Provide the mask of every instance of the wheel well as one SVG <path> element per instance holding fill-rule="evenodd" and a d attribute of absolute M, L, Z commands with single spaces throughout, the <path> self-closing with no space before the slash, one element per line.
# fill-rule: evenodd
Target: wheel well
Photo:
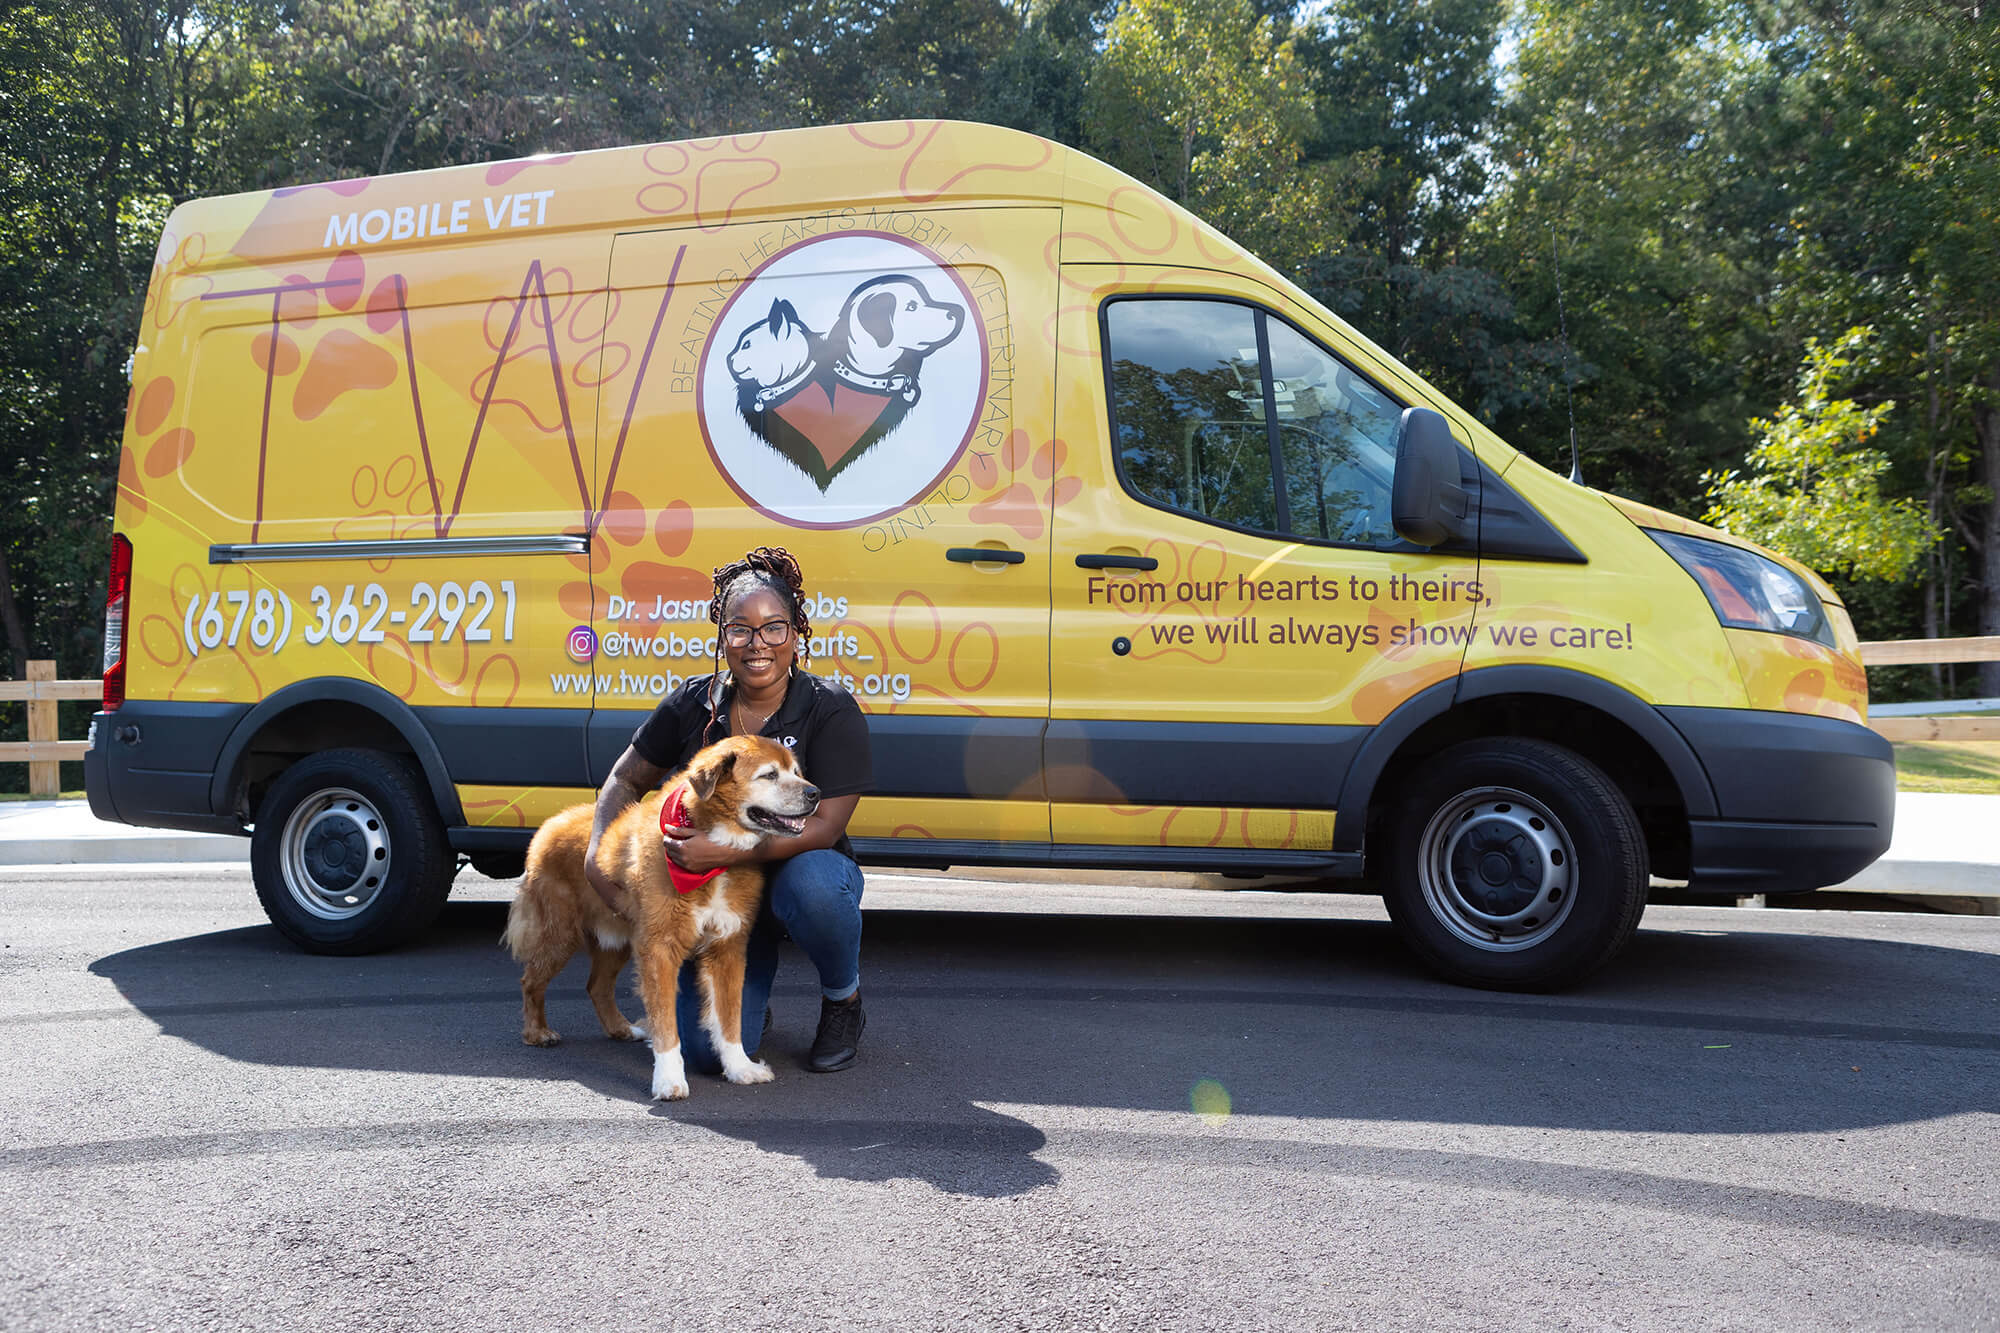
<path fill-rule="evenodd" d="M 338 700 L 321 700 L 301 704 L 272 718 L 263 725 L 240 755 L 232 781 L 231 806 L 244 821 L 253 822 L 271 783 L 294 762 L 320 751 L 338 748 L 361 748 L 414 757 L 413 748 L 394 725 L 366 706 Z"/>
<path fill-rule="evenodd" d="M 1653 875 L 1685 879 L 1690 863 L 1688 816 L 1681 792 L 1665 763 L 1646 741 L 1612 714 L 1576 701 L 1548 695 L 1520 694 L 1481 698 L 1455 707 L 1417 729 L 1400 747 L 1376 783 L 1369 813 L 1368 846 L 1380 846 L 1378 838 L 1399 790 L 1428 758 L 1462 741 L 1502 737 L 1530 737 L 1561 745 L 1601 767 L 1633 805 L 1645 835 Z"/>

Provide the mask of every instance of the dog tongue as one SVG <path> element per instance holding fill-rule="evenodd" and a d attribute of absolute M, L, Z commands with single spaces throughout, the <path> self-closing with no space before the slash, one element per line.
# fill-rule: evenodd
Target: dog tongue
<path fill-rule="evenodd" d="M 772 410 L 810 441 L 830 471 L 851 453 L 856 443 L 879 418 L 890 400 L 885 396 L 857 391 L 843 383 L 837 383 L 829 394 L 823 386 L 809 385 Z"/>

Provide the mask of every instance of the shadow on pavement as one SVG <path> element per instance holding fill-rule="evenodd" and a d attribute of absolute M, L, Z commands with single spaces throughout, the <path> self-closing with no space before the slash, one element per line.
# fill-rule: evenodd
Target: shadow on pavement
<path fill-rule="evenodd" d="M 919 1179 L 950 1192 L 996 1198 L 1053 1181 L 1042 1132 L 1007 1110 L 1056 1104 L 1186 1114 L 1196 1085 L 1243 1115 L 1432 1122 L 1446 1139 L 1453 1124 L 1704 1133 L 1824 1132 L 2000 1108 L 2000 958 L 1896 941 L 1757 929 L 1644 931 L 1608 974 L 1564 996 L 1503 995 L 1453 988 L 1418 971 L 1386 924 L 1369 921 L 1057 916 L 877 911 L 867 915 L 864 991 L 871 1016 L 861 1065 L 837 1076 L 810 1076 L 801 1066 L 818 1008 L 807 964 L 787 947 L 767 1049 L 779 1082 L 745 1089 L 697 1076 L 690 1101 L 665 1107 L 647 1101 L 648 1050 L 600 1036 L 575 966 L 550 988 L 550 1021 L 567 1039 L 553 1050 L 520 1045 L 517 970 L 497 944 L 505 903 L 453 903 L 423 946 L 364 959 L 304 956 L 264 926 L 171 940 L 105 956 L 90 966 L 163 1031 L 230 1059 L 272 1066 L 571 1081 L 608 1098 L 802 1159 L 823 1176 L 862 1180 Z"/>

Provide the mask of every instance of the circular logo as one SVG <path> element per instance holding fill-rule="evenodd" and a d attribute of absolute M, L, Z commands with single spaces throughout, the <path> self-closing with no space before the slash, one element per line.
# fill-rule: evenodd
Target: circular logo
<path fill-rule="evenodd" d="M 856 232 L 807 241 L 779 253 L 738 287 L 710 332 L 697 380 L 697 408 L 708 449 L 725 478 L 744 500 L 772 519 L 803 528 L 839 528 L 863 525 L 922 500 L 964 454 L 982 413 L 987 385 L 988 347 L 977 304 L 963 280 L 927 249 L 881 232 Z"/>
<path fill-rule="evenodd" d="M 566 649 L 572 660 L 584 664 L 594 659 L 598 646 L 597 636 L 591 627 L 584 625 L 579 625 L 572 628 L 567 635 Z"/>

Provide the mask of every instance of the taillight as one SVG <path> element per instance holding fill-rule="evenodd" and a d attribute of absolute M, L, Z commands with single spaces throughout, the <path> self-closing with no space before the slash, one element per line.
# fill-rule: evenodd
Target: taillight
<path fill-rule="evenodd" d="M 125 535 L 115 532 L 112 543 L 112 557 L 107 592 L 104 644 L 102 710 L 108 712 L 117 710 L 125 700 L 125 654 L 126 630 L 129 618 L 129 598 L 133 551 L 132 545 Z"/>

